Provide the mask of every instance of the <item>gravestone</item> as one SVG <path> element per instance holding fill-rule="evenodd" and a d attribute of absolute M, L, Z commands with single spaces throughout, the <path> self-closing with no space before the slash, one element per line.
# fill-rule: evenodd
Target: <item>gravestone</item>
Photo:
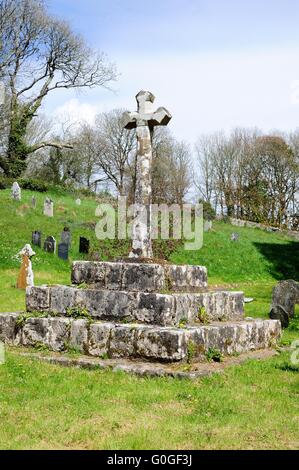
<path fill-rule="evenodd" d="M 81 199 L 79 198 L 75 201 L 76 203 L 76 205 L 80 206 L 81 204 Z"/>
<path fill-rule="evenodd" d="M 58 246 L 58 257 L 64 260 L 68 260 L 68 256 L 69 246 L 67 243 L 59 243 Z"/>
<path fill-rule="evenodd" d="M 44 215 L 49 217 L 53 217 L 54 214 L 53 213 L 54 204 L 52 200 L 48 198 L 47 197 L 44 203 L 44 212 L 43 210 Z"/>
<path fill-rule="evenodd" d="M 21 189 L 18 183 L 16 182 L 14 182 L 11 189 L 11 193 L 12 199 L 17 201 L 21 201 Z"/>
<path fill-rule="evenodd" d="M 71 244 L 71 233 L 68 227 L 64 227 L 64 229 L 62 233 L 61 234 L 61 243 L 64 243 L 68 245 L 68 248 L 70 248 Z"/>
<path fill-rule="evenodd" d="M 137 143 L 136 180 L 134 205 L 134 219 L 132 225 L 132 248 L 129 257 L 150 258 L 153 256 L 151 239 L 151 210 L 152 188 L 151 182 L 152 164 L 152 134 L 155 126 L 167 125 L 172 116 L 163 106 L 154 111 L 153 104 L 155 97 L 151 92 L 142 90 L 136 95 L 137 107 L 137 112 L 125 112 L 123 115 L 123 124 L 126 129 L 131 129 L 136 128 Z"/>
<path fill-rule="evenodd" d="M 36 246 L 41 247 L 41 239 L 42 233 L 39 231 L 36 231 L 32 232 L 32 244 Z"/>
<path fill-rule="evenodd" d="M 30 245 L 31 244 L 26 244 L 22 250 L 18 254 L 22 256 L 22 262 L 17 281 L 17 288 L 22 289 L 27 289 L 25 288 L 30 287 L 34 286 L 34 275 L 33 275 L 31 259 L 35 254 Z"/>
<path fill-rule="evenodd" d="M 36 207 L 36 199 L 33 195 L 31 202 L 31 205 L 34 210 Z"/>
<path fill-rule="evenodd" d="M 281 321 L 282 327 L 286 328 L 289 324 L 290 319 L 294 317 L 295 313 L 295 305 L 299 303 L 299 282 L 292 280 L 284 280 L 286 281 L 281 281 L 274 287 L 272 295 L 272 302 L 270 314 L 270 319 L 277 319 Z"/>
<path fill-rule="evenodd" d="M 55 253 L 56 249 L 56 241 L 54 237 L 50 236 L 48 236 L 45 241 L 44 244 L 44 251 L 48 252 L 49 253 Z"/>
<path fill-rule="evenodd" d="M 204 221 L 204 232 L 207 232 L 211 230 L 212 228 L 212 222 L 211 220 L 208 220 Z"/>
<path fill-rule="evenodd" d="M 231 241 L 234 241 L 235 242 L 239 240 L 239 234 L 234 232 L 234 233 L 231 234 Z"/>
<path fill-rule="evenodd" d="M 79 244 L 79 253 L 87 254 L 89 253 L 90 241 L 87 239 L 83 237 L 80 237 Z"/>

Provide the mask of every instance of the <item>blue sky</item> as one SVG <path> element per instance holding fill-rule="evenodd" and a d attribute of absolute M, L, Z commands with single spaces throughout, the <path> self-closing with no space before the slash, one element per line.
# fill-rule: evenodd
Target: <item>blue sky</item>
<path fill-rule="evenodd" d="M 200 134 L 221 130 L 229 131 L 234 126 L 260 127 L 266 132 L 272 129 L 290 130 L 299 126 L 299 30 L 299 3 L 295 0 L 255 0 L 249 1 L 221 0 L 138 0 L 48 0 L 51 12 L 69 21 L 74 30 L 82 34 L 93 48 L 103 50 L 117 66 L 120 74 L 119 80 L 113 85 L 114 93 L 104 90 L 94 90 L 78 94 L 66 91 L 48 98 L 45 107 L 46 111 L 62 119 L 78 120 L 83 118 L 91 122 L 97 112 L 106 111 L 115 107 L 135 108 L 134 95 L 141 89 L 148 89 L 156 95 L 157 106 L 166 106 L 174 116 L 170 127 L 177 138 L 194 142 Z"/>

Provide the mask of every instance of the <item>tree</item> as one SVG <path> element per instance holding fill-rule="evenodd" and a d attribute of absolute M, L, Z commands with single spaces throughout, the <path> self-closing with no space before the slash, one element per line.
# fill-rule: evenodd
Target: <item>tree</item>
<path fill-rule="evenodd" d="M 217 153 L 217 141 L 215 133 L 214 135 L 209 135 L 201 136 L 197 141 L 195 145 L 196 161 L 196 172 L 193 177 L 195 186 L 199 192 L 202 199 L 207 202 L 211 204 L 213 199 L 215 195 L 215 170 L 214 161 L 216 157 Z"/>
<path fill-rule="evenodd" d="M 103 175 L 109 182 L 113 184 L 119 195 L 123 195 L 128 192 L 128 184 L 126 180 L 134 178 L 134 164 L 136 152 L 136 141 L 135 132 L 124 129 L 122 119 L 123 109 L 115 109 L 109 112 L 100 114 L 96 117 L 95 133 L 96 139 L 96 162 L 99 174 L 99 180 L 103 182 Z"/>
<path fill-rule="evenodd" d="M 198 141 L 196 147 L 198 158 L 197 168 L 199 173 L 196 182 L 201 194 L 206 201 L 216 200 L 215 207 L 224 214 L 257 222 L 267 223 L 278 226 L 290 225 L 290 215 L 296 211 L 296 194 L 298 190 L 299 168 L 299 139 L 297 133 L 292 134 L 288 137 L 276 133 L 272 135 L 263 135 L 258 129 L 234 129 L 228 137 L 223 134 L 215 134 L 203 137 Z"/>
<path fill-rule="evenodd" d="M 152 195 L 154 203 L 182 204 L 191 186 L 191 176 L 192 170 L 190 149 L 187 143 L 176 141 L 172 136 L 169 130 L 164 128 L 158 128 L 154 130 L 153 139 L 153 159 L 152 182 Z"/>
<path fill-rule="evenodd" d="M 65 22 L 57 19 L 48 13 L 43 0 L 0 0 L 0 77 L 5 83 L 9 93 L 10 103 L 8 112 L 9 130 L 7 156 L 0 159 L 0 166 L 7 176 L 18 176 L 25 169 L 27 156 L 41 148 L 50 147 L 61 149 L 72 145 L 56 141 L 44 141 L 28 144 L 25 137 L 29 125 L 41 106 L 46 96 L 53 91 L 60 89 L 74 89 L 98 86 L 108 86 L 109 82 L 116 78 L 115 67 L 108 63 L 103 54 L 94 54 L 87 46 L 82 38 L 71 31 L 69 25 Z"/>
<path fill-rule="evenodd" d="M 255 149 L 257 158 L 261 161 L 261 170 L 260 179 L 264 181 L 266 188 L 268 205 L 264 201 L 264 205 L 267 209 L 268 213 L 268 218 L 272 224 L 280 226 L 287 224 L 288 214 L 288 210 L 298 189 L 298 177 L 299 169 L 298 162 L 292 149 L 281 136 L 271 135 L 269 136 L 263 136 L 257 139 Z"/>

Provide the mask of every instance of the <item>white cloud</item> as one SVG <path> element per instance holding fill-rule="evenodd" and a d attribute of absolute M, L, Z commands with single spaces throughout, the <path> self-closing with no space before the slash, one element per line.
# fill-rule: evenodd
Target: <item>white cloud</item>
<path fill-rule="evenodd" d="M 76 125 L 82 122 L 85 122 L 92 125 L 94 123 L 95 117 L 98 111 L 98 107 L 85 102 L 81 102 L 78 98 L 72 98 L 67 101 L 53 110 L 53 117 L 55 118 L 56 122 L 68 125 Z"/>
<path fill-rule="evenodd" d="M 135 106 L 134 96 L 141 89 L 148 89 L 156 95 L 156 106 L 166 106 L 173 116 L 170 126 L 176 138 L 194 142 L 199 134 L 221 130 L 229 131 L 233 127 L 250 127 L 257 126 L 266 131 L 273 129 L 290 130 L 299 125 L 299 104 L 292 99 L 294 81 L 299 80 L 299 48 L 289 48 L 278 50 L 243 50 L 213 54 L 193 53 L 186 55 L 147 57 L 120 57 L 116 59 L 121 76 L 115 87 L 119 90 L 115 93 L 93 90 L 80 97 L 69 99 L 53 111 L 58 120 L 67 115 L 71 116 L 73 122 L 83 120 L 92 123 L 97 113 L 119 107 L 133 110 Z"/>

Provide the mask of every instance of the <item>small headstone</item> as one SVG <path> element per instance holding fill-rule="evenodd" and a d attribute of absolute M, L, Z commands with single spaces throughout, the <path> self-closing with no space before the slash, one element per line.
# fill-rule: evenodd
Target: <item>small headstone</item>
<path fill-rule="evenodd" d="M 254 298 L 248 297 L 244 297 L 244 303 L 250 303 L 254 301 Z"/>
<path fill-rule="evenodd" d="M 41 247 L 41 239 L 42 233 L 39 231 L 36 231 L 32 232 L 32 244 L 36 246 Z"/>
<path fill-rule="evenodd" d="M 31 202 L 31 205 L 34 210 L 36 207 L 36 199 L 33 195 Z"/>
<path fill-rule="evenodd" d="M 83 237 L 80 237 L 79 244 L 79 253 L 81 253 L 88 254 L 89 252 L 90 241 L 87 239 Z"/>
<path fill-rule="evenodd" d="M 71 233 L 68 227 L 65 227 L 62 233 L 61 234 L 61 243 L 64 243 L 68 245 L 68 248 L 70 248 L 71 244 Z"/>
<path fill-rule="evenodd" d="M 231 241 L 234 241 L 235 242 L 239 240 L 239 234 L 234 232 L 234 233 L 231 234 Z"/>
<path fill-rule="evenodd" d="M 22 250 L 18 254 L 22 256 L 22 262 L 20 270 L 17 281 L 17 288 L 24 289 L 28 287 L 34 286 L 34 275 L 33 275 L 31 259 L 35 254 L 30 245 L 31 244 L 26 244 Z"/>
<path fill-rule="evenodd" d="M 284 280 L 286 281 L 281 281 L 274 287 L 272 295 L 272 302 L 270 314 L 270 319 L 279 319 L 281 322 L 283 328 L 288 327 L 290 319 L 294 317 L 295 313 L 295 305 L 299 303 L 299 282 L 292 280 Z"/>
<path fill-rule="evenodd" d="M 44 203 L 44 212 L 43 210 L 44 215 L 49 217 L 53 217 L 53 214 L 54 204 L 52 200 L 48 198 L 47 197 Z"/>
<path fill-rule="evenodd" d="M 18 183 L 16 182 L 14 182 L 12 186 L 11 191 L 12 199 L 17 200 L 15 201 L 20 201 L 21 199 L 21 189 Z"/>
<path fill-rule="evenodd" d="M 48 252 L 49 253 L 55 253 L 56 249 L 56 241 L 54 237 L 50 236 L 48 237 L 47 237 L 44 243 L 44 251 Z"/>
<path fill-rule="evenodd" d="M 59 243 L 58 246 L 58 257 L 64 260 L 68 260 L 68 256 L 69 246 L 67 243 Z"/>
<path fill-rule="evenodd" d="M 212 222 L 211 220 L 208 220 L 204 221 L 204 232 L 207 232 L 211 230 L 212 228 Z"/>
<path fill-rule="evenodd" d="M 80 206 L 81 204 L 81 199 L 79 198 L 75 201 L 76 203 L 76 205 Z"/>

